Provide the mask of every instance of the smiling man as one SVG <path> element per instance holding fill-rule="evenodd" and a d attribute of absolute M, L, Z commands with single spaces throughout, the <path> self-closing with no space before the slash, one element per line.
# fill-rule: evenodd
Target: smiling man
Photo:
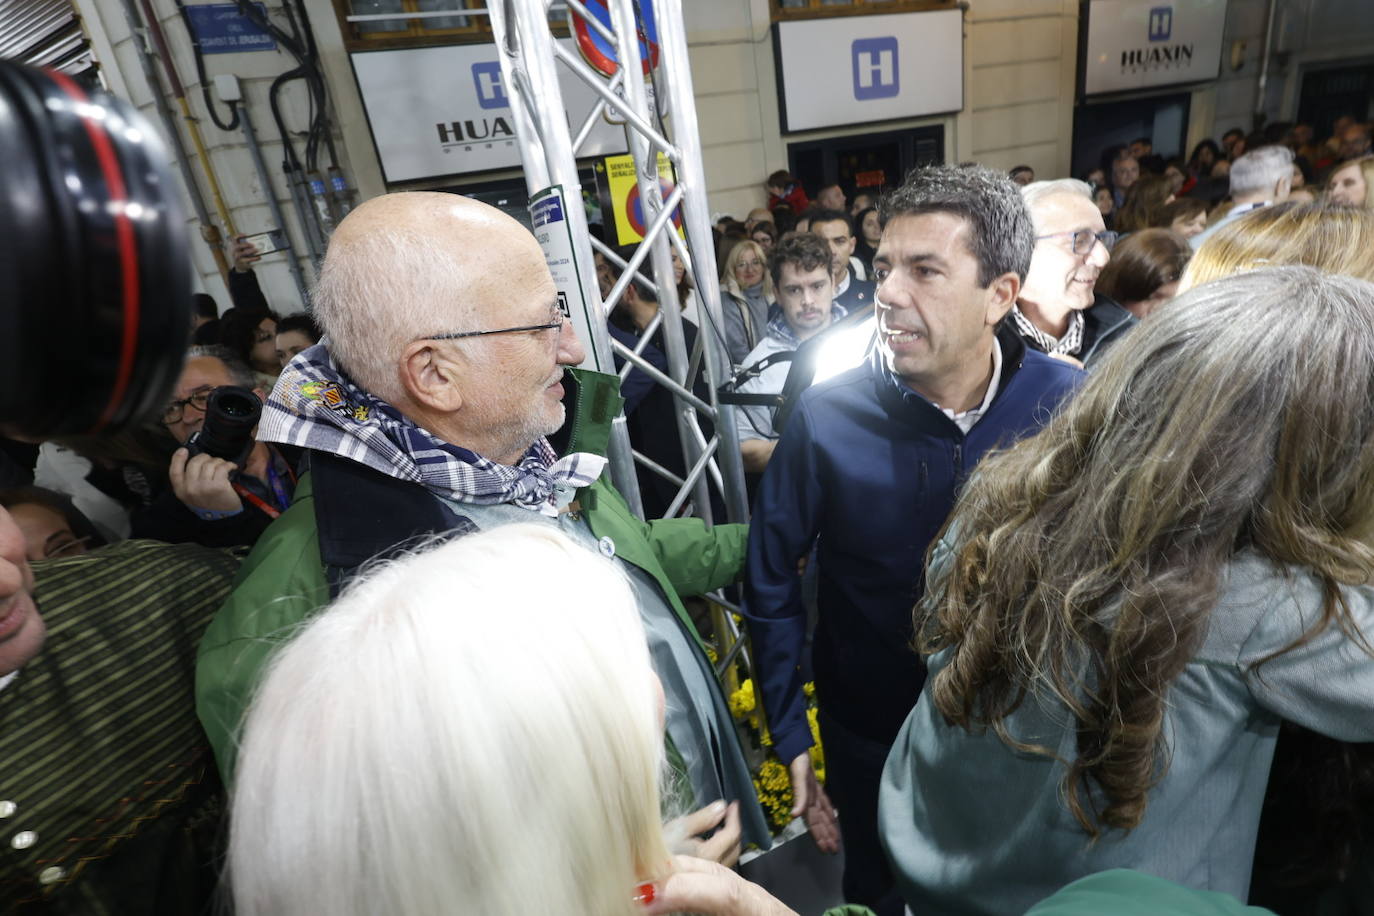
<path fill-rule="evenodd" d="M 806 751 L 811 744 L 799 669 L 806 625 L 797 562 L 818 545 L 819 616 L 812 653 L 829 794 L 835 800 L 846 850 L 844 896 L 884 913 L 899 912 L 876 829 L 878 786 L 887 752 L 924 684 L 924 666 L 911 649 L 911 609 L 923 587 L 924 552 L 953 507 L 960 486 L 986 451 L 1036 431 L 1082 373 L 1026 348 L 1016 334 L 1000 326 L 1021 290 L 1035 241 L 1030 217 L 1014 182 L 986 168 L 941 166 L 918 170 L 880 204 L 883 233 L 874 262 L 877 278 L 878 346 L 868 363 L 812 387 L 802 397 L 760 483 L 750 536 L 745 612 L 752 636 L 757 677 L 778 757 L 789 765 L 797 807 L 822 850 L 837 848 L 836 818 L 826 793 L 819 788 Z"/>
<path fill-rule="evenodd" d="M 1068 358 L 1088 368 L 1114 343 L 1139 321 L 1114 301 L 1093 292 L 1097 278 L 1108 262 L 1117 234 L 1106 230 L 1102 215 L 1087 184 L 1072 178 L 1032 183 L 1021 190 L 1035 228 L 1035 245 L 1030 267 L 1011 314 L 1014 325 L 1029 347 L 1054 356 Z"/>
<path fill-rule="evenodd" d="M 722 827 L 697 851 L 729 862 L 742 839 L 766 845 L 770 839 L 724 695 L 681 598 L 731 584 L 743 571 L 744 525 L 705 526 L 697 517 L 639 521 L 602 475 L 611 424 L 621 408 L 618 376 L 564 371 L 582 362 L 585 351 L 561 310 L 543 252 L 530 232 L 499 210 L 457 194 L 418 192 L 374 197 L 351 212 L 333 234 L 312 301 L 325 340 L 297 356 L 281 375 L 264 409 L 259 439 L 304 448 L 310 462 L 292 505 L 258 541 L 231 596 L 200 644 L 197 674 L 198 710 L 227 780 L 231 779 L 240 722 L 270 655 L 305 620 L 319 611 L 371 561 L 410 551 L 425 541 L 515 523 L 553 526 L 591 551 L 614 559 L 636 592 L 654 664 L 668 697 L 667 740 L 686 787 L 701 807 L 689 833 Z M 565 424 L 564 393 L 577 379 L 568 453 L 560 457 L 548 439 Z M 470 615 L 505 612 L 498 595 L 491 606 L 436 608 L 436 612 Z"/>

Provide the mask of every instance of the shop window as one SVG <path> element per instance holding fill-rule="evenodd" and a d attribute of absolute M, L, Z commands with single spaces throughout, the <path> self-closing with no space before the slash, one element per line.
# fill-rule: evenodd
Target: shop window
<path fill-rule="evenodd" d="M 493 38 L 485 0 L 333 0 L 348 50 L 360 50 L 490 42 Z M 548 13 L 556 35 L 567 35 L 566 7 L 558 5 Z"/>
<path fill-rule="evenodd" d="M 954 0 L 772 0 L 772 18 L 776 21 L 870 14 L 895 13 L 946 9 L 958 6 Z"/>

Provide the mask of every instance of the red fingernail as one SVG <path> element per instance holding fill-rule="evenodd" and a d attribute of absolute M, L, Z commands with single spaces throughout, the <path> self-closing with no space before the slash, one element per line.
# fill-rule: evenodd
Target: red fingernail
<path fill-rule="evenodd" d="M 637 893 L 633 899 L 637 903 L 646 907 L 654 902 L 656 895 L 655 887 L 653 883 L 646 883 L 639 885 L 636 889 Z"/>

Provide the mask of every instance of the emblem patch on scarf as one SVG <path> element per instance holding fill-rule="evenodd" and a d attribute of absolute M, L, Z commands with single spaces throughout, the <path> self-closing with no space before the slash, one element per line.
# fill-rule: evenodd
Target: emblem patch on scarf
<path fill-rule="evenodd" d="M 309 380 L 300 384 L 299 389 L 302 396 L 309 400 L 322 404 L 330 409 L 347 415 L 360 422 L 366 422 L 369 416 L 368 408 L 363 405 L 352 405 L 343 387 L 335 382 L 329 381 Z"/>

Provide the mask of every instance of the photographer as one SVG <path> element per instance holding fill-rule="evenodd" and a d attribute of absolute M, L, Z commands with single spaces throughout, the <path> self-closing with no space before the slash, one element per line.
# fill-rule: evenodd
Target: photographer
<path fill-rule="evenodd" d="M 262 401 L 266 393 L 256 386 L 255 373 L 230 352 L 222 347 L 193 347 L 190 352 L 160 422 L 183 447 L 174 452 L 168 469 L 171 488 L 133 519 L 133 536 L 179 543 L 191 542 L 213 547 L 252 546 L 270 522 L 288 506 L 296 483 L 292 463 L 277 447 L 255 441 L 257 404 L 250 421 L 215 411 L 212 405 L 213 392 L 234 385 Z M 228 447 L 205 448 L 211 440 Z"/>

